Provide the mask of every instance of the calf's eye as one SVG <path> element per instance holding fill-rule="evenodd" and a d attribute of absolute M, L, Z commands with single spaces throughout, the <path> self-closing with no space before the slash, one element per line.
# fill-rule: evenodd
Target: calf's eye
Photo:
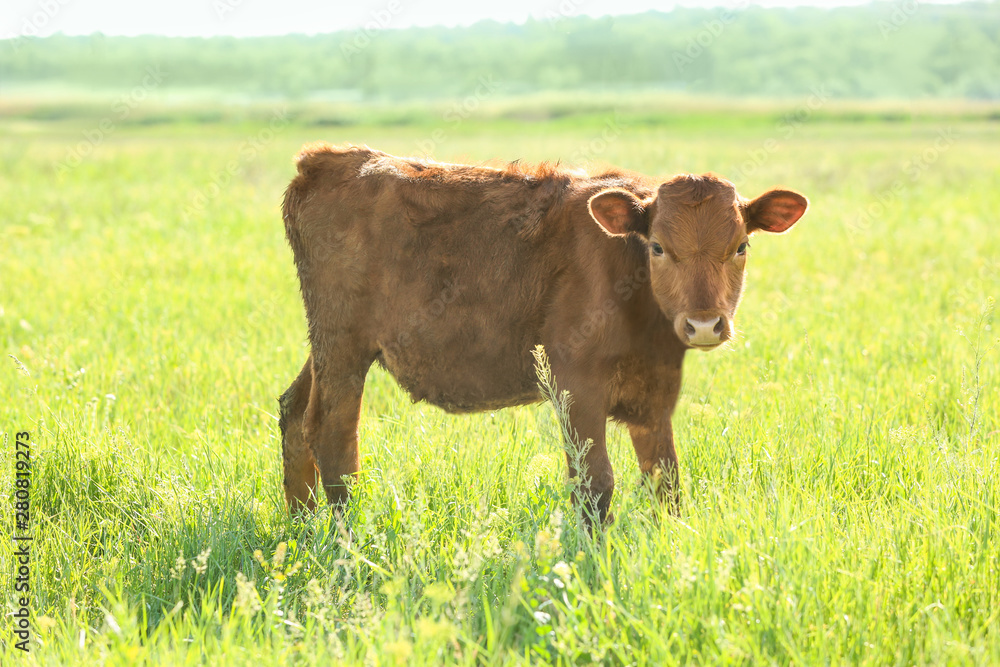
<path fill-rule="evenodd" d="M 744 242 L 738 246 L 736 253 L 738 256 L 742 256 L 746 254 L 747 249 L 750 243 Z"/>
<path fill-rule="evenodd" d="M 651 253 L 655 256 L 662 256 L 664 253 L 663 247 L 658 243 L 654 242 L 650 244 Z"/>

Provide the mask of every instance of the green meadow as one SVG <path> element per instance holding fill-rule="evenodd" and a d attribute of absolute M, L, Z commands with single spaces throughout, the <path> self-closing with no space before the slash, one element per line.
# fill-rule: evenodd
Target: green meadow
<path fill-rule="evenodd" d="M 0 401 L 3 599 L 2 664 L 609 665 L 987 665 L 1000 663 L 1000 351 L 993 299 L 1000 295 L 1000 136 L 995 105 L 839 103 L 819 96 L 783 103 L 641 96 L 630 100 L 562 96 L 420 105 L 254 105 L 223 110 L 136 100 L 116 109 L 93 101 L 76 106 L 10 98 L 0 108 Z M 613 526 L 589 538 L 571 504 L 556 416 L 549 404 L 460 417 L 415 403 L 378 367 L 368 375 L 361 427 L 363 470 L 347 513 L 290 518 L 284 508 L 276 401 L 307 357 L 305 318 L 278 208 L 301 144 L 317 140 L 364 143 L 391 153 L 477 163 L 516 160 L 619 166 L 652 175 L 713 171 L 734 180 L 747 197 L 781 184 L 807 194 L 812 208 L 788 235 L 753 238 L 737 340 L 718 352 L 688 354 L 682 398 L 674 418 L 684 494 L 682 517 L 657 520 L 624 429 L 609 424 L 609 447 L 617 476 Z M 30 653 L 16 649 L 15 541 L 16 433 L 30 432 Z"/>

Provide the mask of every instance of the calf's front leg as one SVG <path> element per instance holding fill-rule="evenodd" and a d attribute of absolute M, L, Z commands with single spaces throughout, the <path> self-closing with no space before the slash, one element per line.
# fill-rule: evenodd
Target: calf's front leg
<path fill-rule="evenodd" d="M 675 449 L 670 417 L 666 416 L 653 427 L 634 425 L 628 427 L 641 472 L 654 487 L 657 499 L 675 516 L 680 516 L 680 485 L 678 460 Z"/>
<path fill-rule="evenodd" d="M 606 431 L 607 413 L 603 405 L 602 397 L 590 396 L 584 391 L 576 393 L 569 389 L 572 400 L 569 410 L 570 441 L 565 444 L 570 479 L 580 478 L 574 492 L 574 500 L 583 510 L 583 517 L 590 529 L 594 523 L 605 524 L 613 521 L 610 506 L 615 484 L 613 471 L 606 445 Z"/>

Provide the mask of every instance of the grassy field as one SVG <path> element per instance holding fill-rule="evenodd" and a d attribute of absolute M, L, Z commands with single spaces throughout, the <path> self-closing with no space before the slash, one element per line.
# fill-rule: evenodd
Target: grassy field
<path fill-rule="evenodd" d="M 7 107 L 0 129 L 0 342 L 0 430 L 7 434 L 0 458 L 2 497 L 14 498 L 15 433 L 28 430 L 33 444 L 30 606 L 35 637 L 28 655 L 16 650 L 14 578 L 5 579 L 2 664 L 649 664 L 830 664 L 927 665 L 1000 663 L 1000 354 L 992 299 L 1000 294 L 1000 136 L 988 113 L 849 110 L 820 101 L 739 110 L 594 107 L 585 113 L 551 113 L 457 108 L 350 119 L 269 108 L 203 125 L 169 110 L 120 118 L 109 108 L 75 119 Z M 364 143 L 401 155 L 425 151 L 449 161 L 511 159 L 609 163 L 651 174 L 712 170 L 734 179 L 748 197 L 781 183 L 809 195 L 813 208 L 789 236 L 754 239 L 738 340 L 724 351 L 689 355 L 675 424 L 685 496 L 683 518 L 654 522 L 625 431 L 610 426 L 609 447 L 617 474 L 616 523 L 594 541 L 580 529 L 569 501 L 557 423 L 548 404 L 460 418 L 411 402 L 385 373 L 374 368 L 368 379 L 361 428 L 363 471 L 346 526 L 327 513 L 292 521 L 284 510 L 276 400 L 307 357 L 305 321 L 278 208 L 300 144 L 318 139 Z M 0 523 L 4 575 L 15 572 L 12 498 Z"/>

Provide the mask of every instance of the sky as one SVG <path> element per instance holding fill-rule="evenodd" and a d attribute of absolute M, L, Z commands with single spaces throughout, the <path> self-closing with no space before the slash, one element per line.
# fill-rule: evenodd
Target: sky
<path fill-rule="evenodd" d="M 560 16 L 588 15 L 593 16 L 631 14 L 653 9 L 668 10 L 676 6 L 711 6 L 744 7 L 750 4 L 770 7 L 804 5 L 825 7 L 864 4 L 864 0 L 835 0 L 828 2 L 817 0 L 716 0 L 709 2 L 634 0 L 491 0 L 485 4 L 464 0 L 358 0 L 351 2 L 317 2 L 313 0 L 177 0 L 145 2 L 134 0 L 0 0 L 0 38 L 50 35 L 59 32 L 76 35 L 100 32 L 109 35 L 155 34 L 173 36 L 245 36 L 299 33 L 313 34 L 345 30 L 373 30 L 435 25 L 469 25 L 483 19 L 520 23 L 532 17 L 544 20 Z M 916 0 L 895 0 L 902 7 L 914 4 Z"/>

